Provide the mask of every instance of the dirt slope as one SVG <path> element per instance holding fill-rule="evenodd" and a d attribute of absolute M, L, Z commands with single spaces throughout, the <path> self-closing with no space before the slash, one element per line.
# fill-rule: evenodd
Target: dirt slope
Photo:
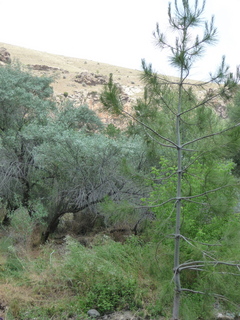
<path fill-rule="evenodd" d="M 45 65 L 53 68 L 57 68 L 59 70 L 55 70 L 56 78 L 57 78 L 54 87 L 56 94 L 60 94 L 66 91 L 70 94 L 74 93 L 74 91 L 82 89 L 82 86 L 78 84 L 74 81 L 76 75 L 83 72 L 98 74 L 108 77 L 111 72 L 115 80 L 124 86 L 134 87 L 138 87 L 142 85 L 140 79 L 141 71 L 124 68 L 102 63 L 99 63 L 94 61 L 68 57 L 33 50 L 11 45 L 10 44 L 0 43 L 0 47 L 5 47 L 10 52 L 12 60 L 17 60 L 26 65 Z"/>
<path fill-rule="evenodd" d="M 113 123 L 117 126 L 122 127 L 122 121 L 118 118 L 114 118 L 102 110 L 102 106 L 100 102 L 100 94 L 103 90 L 103 86 L 107 81 L 111 72 L 113 75 L 114 82 L 118 84 L 122 89 L 125 107 L 129 112 L 131 105 L 138 97 L 142 97 L 143 93 L 144 85 L 141 79 L 141 71 L 119 67 L 94 61 L 69 57 L 47 53 L 20 47 L 4 43 L 0 43 L 0 47 L 6 48 L 10 54 L 12 61 L 20 61 L 20 63 L 31 69 L 35 74 L 39 76 L 43 75 L 53 77 L 54 81 L 52 85 L 56 99 L 59 100 L 64 99 L 64 93 L 67 94 L 69 99 L 73 100 L 76 106 L 87 104 L 91 110 L 92 108 L 106 124 Z M 222 108 L 222 104 L 216 101 L 217 105 L 216 109 Z M 200 95 L 202 89 L 197 89 Z M 213 84 L 208 88 L 215 88 Z M 175 77 L 168 80 L 177 80 Z M 191 83 L 198 83 L 191 80 Z M 223 113 L 220 109 L 219 114 Z"/>

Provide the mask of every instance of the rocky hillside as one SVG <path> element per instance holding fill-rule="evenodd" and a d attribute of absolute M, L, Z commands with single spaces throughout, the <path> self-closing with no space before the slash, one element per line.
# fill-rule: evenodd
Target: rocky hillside
<path fill-rule="evenodd" d="M 13 61 L 18 61 L 29 69 L 35 74 L 39 76 L 44 75 L 54 78 L 53 87 L 56 100 L 59 101 L 67 96 L 69 99 L 73 100 L 76 106 L 87 104 L 89 108 L 95 110 L 104 123 L 108 124 L 113 123 L 117 126 L 123 125 L 121 119 L 112 116 L 103 111 L 100 101 L 100 93 L 108 80 L 109 74 L 112 73 L 114 81 L 118 84 L 122 92 L 122 98 L 126 108 L 128 109 L 133 101 L 142 95 L 144 86 L 140 79 L 141 72 L 139 71 L 106 64 L 93 61 L 56 55 L 15 46 L 3 43 L 0 43 L 0 66 Z M 215 108 L 222 117 L 226 117 L 223 102 L 216 101 Z"/>
<path fill-rule="evenodd" d="M 128 105 L 142 93 L 143 89 L 143 85 L 140 80 L 140 71 L 128 69 L 88 60 L 73 58 L 36 51 L 15 46 L 3 43 L 0 43 L 0 63 L 3 64 L 15 61 L 19 61 L 38 76 L 44 75 L 55 78 L 53 85 L 54 93 L 57 100 L 64 99 L 65 96 L 74 101 L 76 105 L 86 104 L 92 109 L 96 111 L 105 123 L 118 122 L 118 119 L 114 119 L 105 113 L 103 113 L 99 99 L 103 86 L 108 80 L 109 74 L 112 73 L 115 81 L 119 84 L 123 94 L 122 95 L 124 103 Z"/>

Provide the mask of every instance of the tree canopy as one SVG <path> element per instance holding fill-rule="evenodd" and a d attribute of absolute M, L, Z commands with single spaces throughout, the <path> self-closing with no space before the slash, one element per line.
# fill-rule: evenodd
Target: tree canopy
<path fill-rule="evenodd" d="M 98 214 L 97 206 L 109 198 L 116 202 L 127 200 L 134 204 L 139 203 L 142 196 L 146 195 L 148 187 L 141 184 L 144 180 L 140 179 L 139 172 L 144 171 L 145 156 L 141 140 L 137 137 L 129 139 L 123 136 L 111 138 L 105 134 L 103 124 L 93 111 L 84 106 L 77 108 L 68 100 L 58 107 L 52 96 L 51 79 L 36 77 L 18 67 L 8 67 L 0 68 L 0 82 L 2 91 L 0 104 L 1 110 L 0 152 L 1 156 L 0 183 L 0 196 L 9 213 L 21 206 L 27 209 L 30 215 L 35 218 L 42 218 L 47 225 L 44 235 L 45 241 L 56 228 L 60 217 L 68 212 L 78 212 L 87 208 Z M 38 217 L 37 208 L 40 203 L 44 210 L 44 217 Z"/>

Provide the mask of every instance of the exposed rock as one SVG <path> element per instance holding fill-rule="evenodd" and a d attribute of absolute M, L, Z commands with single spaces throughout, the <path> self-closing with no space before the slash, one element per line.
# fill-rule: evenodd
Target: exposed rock
<path fill-rule="evenodd" d="M 98 315 L 100 316 L 95 317 L 99 320 L 141 320 L 145 319 L 156 320 L 155 318 L 143 317 L 140 316 L 130 311 L 120 311 L 109 314 L 106 314 L 102 316 Z M 240 319 L 239 317 L 234 317 L 234 315 L 230 314 L 225 314 L 219 313 L 216 319 L 219 320 L 231 320 Z M 161 317 L 161 316 L 157 319 L 162 320 L 166 319 L 165 317 Z M 93 309 L 88 311 L 93 311 L 91 310 L 97 311 Z M 92 318 L 94 318 L 94 317 L 93 315 Z"/>
<path fill-rule="evenodd" d="M 89 86 L 102 85 L 107 83 L 107 77 L 100 75 L 92 73 L 87 72 L 83 72 L 76 76 L 75 81 L 75 82 L 87 85 Z"/>
<path fill-rule="evenodd" d="M 10 54 L 7 50 L 6 48 L 2 47 L 0 49 L 0 61 L 4 63 L 10 64 L 11 63 L 11 59 Z"/>
<path fill-rule="evenodd" d="M 95 102 L 99 102 L 100 100 L 100 93 L 99 93 L 95 91 L 91 91 L 93 92 L 88 92 L 87 95 L 87 99 L 90 99 L 94 101 Z"/>
<path fill-rule="evenodd" d="M 94 318 L 99 318 L 100 317 L 100 313 L 96 310 L 94 309 L 92 309 L 87 312 L 87 313 L 89 317 Z"/>
<path fill-rule="evenodd" d="M 230 317 L 222 314 L 223 313 L 219 313 L 217 316 L 217 320 L 234 320 L 234 317 Z"/>
<path fill-rule="evenodd" d="M 216 103 L 214 107 L 217 113 L 221 118 L 226 119 L 228 117 L 227 113 L 227 109 L 225 105 L 224 107 L 224 105 L 220 103 Z"/>
<path fill-rule="evenodd" d="M 75 107 L 79 107 L 83 105 L 87 105 L 90 109 L 95 111 L 100 118 L 104 124 L 108 125 L 109 124 L 113 124 L 118 127 L 125 127 L 126 123 L 122 121 L 121 117 L 117 116 L 114 117 L 114 116 L 107 112 L 103 110 L 103 106 L 101 102 L 100 101 L 100 92 L 96 91 L 88 91 L 88 89 L 84 89 L 80 91 L 74 91 L 74 93 L 73 94 L 69 94 L 67 98 L 73 102 Z M 119 85 L 120 93 L 120 98 L 123 104 L 126 111 L 131 112 L 131 102 L 135 100 L 123 91 L 125 90 Z M 64 100 L 64 92 L 62 95 L 56 96 L 56 102 L 61 105 L 63 98 Z"/>
<path fill-rule="evenodd" d="M 118 311 L 120 312 L 115 312 L 111 314 L 107 314 L 99 318 L 99 319 L 104 320 L 138 320 L 147 319 L 145 318 L 139 317 L 139 316 L 130 311 Z M 165 318 L 160 317 L 159 320 Z"/>
<path fill-rule="evenodd" d="M 136 97 L 137 94 L 145 92 L 144 91 L 144 87 L 142 86 L 122 86 L 121 89 L 122 87 L 122 92 L 123 92 L 127 95 L 134 97 L 132 98 Z"/>
<path fill-rule="evenodd" d="M 0 296 L 0 317 L 1 315 L 0 320 L 2 319 L 3 320 L 4 313 L 6 312 L 7 308 L 7 304 Z"/>
<path fill-rule="evenodd" d="M 65 73 L 68 73 L 68 71 L 58 68 L 45 65 L 41 65 L 35 64 L 37 65 L 28 65 L 28 67 L 34 70 L 41 71 L 61 71 Z"/>
<path fill-rule="evenodd" d="M 234 314 L 228 313 L 224 314 L 220 313 L 218 313 L 217 318 L 217 320 L 235 320 L 240 319 L 240 317 L 237 316 L 237 318 Z"/>

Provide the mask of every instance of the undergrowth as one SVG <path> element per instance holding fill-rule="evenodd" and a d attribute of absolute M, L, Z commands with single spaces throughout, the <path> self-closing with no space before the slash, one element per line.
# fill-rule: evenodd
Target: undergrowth
<path fill-rule="evenodd" d="M 1 299 L 7 303 L 7 320 L 54 319 L 67 319 L 72 318 L 82 320 L 87 318 L 87 310 L 95 308 L 102 314 L 119 310 L 132 310 L 144 318 L 155 319 L 161 317 L 170 320 L 173 295 L 172 268 L 172 247 L 167 241 L 151 242 L 149 238 L 134 236 L 130 237 L 123 243 L 115 242 L 106 235 L 97 235 L 93 241 L 91 247 L 84 247 L 75 239 L 67 236 L 63 245 L 57 245 L 50 242 L 39 248 L 34 250 L 29 247 L 28 241 L 17 242 L 16 238 L 8 235 L 0 239 L 0 281 Z M 220 302 L 227 311 L 236 306 L 229 304 L 228 300 L 220 301 L 210 294 L 215 291 L 221 295 L 227 294 L 233 302 L 238 300 L 239 277 L 227 275 L 228 266 L 209 266 L 205 271 L 200 273 L 195 271 L 183 273 L 182 286 L 198 291 L 205 291 L 208 295 L 202 295 L 189 293 L 183 294 L 181 312 L 185 320 L 213 319 L 213 306 Z M 234 234 L 227 229 L 221 246 L 212 247 L 211 254 L 227 260 L 231 257 L 239 258 L 239 230 L 235 222 Z M 184 247 L 183 259 L 188 260 L 202 259 L 202 247 Z M 224 246 L 224 242 L 231 246 Z"/>
<path fill-rule="evenodd" d="M 153 243 L 147 243 L 137 237 L 131 237 L 123 244 L 114 241 L 104 235 L 104 242 L 99 242 L 89 249 L 83 246 L 71 237 L 67 237 L 64 245 L 59 248 L 49 242 L 36 252 L 12 243 L 10 237 L 2 238 L 0 242 L 0 250 L 5 259 L 0 270 L 1 289 L 8 284 L 8 291 L 5 295 L 5 300 L 8 300 L 8 319 L 67 319 L 72 316 L 82 319 L 89 309 L 95 308 L 102 314 L 124 309 L 129 310 L 143 310 L 147 314 L 152 312 L 146 308 L 150 304 L 155 305 L 159 290 L 159 263 L 155 259 L 156 249 Z M 11 290 L 14 290 L 19 287 L 19 295 L 11 295 Z M 162 313 L 162 308 L 155 308 L 154 312 Z"/>

